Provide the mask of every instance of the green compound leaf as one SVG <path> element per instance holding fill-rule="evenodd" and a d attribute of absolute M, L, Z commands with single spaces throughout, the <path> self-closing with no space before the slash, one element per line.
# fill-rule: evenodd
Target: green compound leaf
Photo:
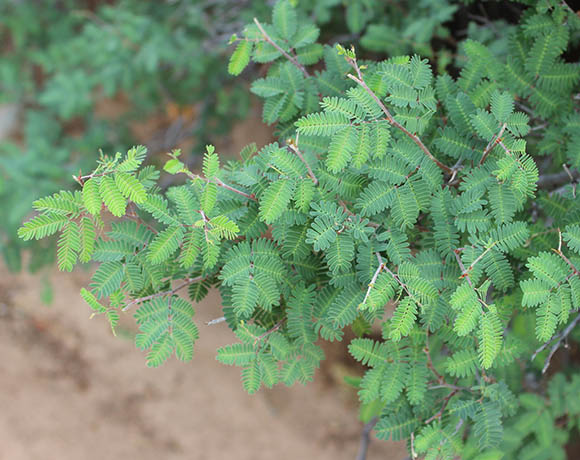
<path fill-rule="evenodd" d="M 72 271 L 77 260 L 78 253 L 81 248 L 81 239 L 78 225 L 73 220 L 64 227 L 58 242 L 58 249 L 57 253 L 58 265 L 59 270 L 64 271 Z"/>
<path fill-rule="evenodd" d="M 124 278 L 124 268 L 122 263 L 114 261 L 115 262 L 106 262 L 101 264 L 93 276 L 92 281 L 90 286 L 93 292 L 95 292 L 97 298 L 107 297 L 119 288 Z"/>
<path fill-rule="evenodd" d="M 102 200 L 111 213 L 117 217 L 125 216 L 127 202 L 115 182 L 111 177 L 106 176 L 101 178 L 99 186 L 99 194 Z"/>
<path fill-rule="evenodd" d="M 287 179 L 281 179 L 270 184 L 261 198 L 260 203 L 260 219 L 266 223 L 271 224 L 281 216 L 287 208 L 293 194 L 295 185 L 294 181 Z"/>
<path fill-rule="evenodd" d="M 279 0 L 274 6 L 272 18 L 273 20 L 273 24 L 278 34 L 285 40 L 290 40 L 296 32 L 298 22 L 296 11 L 292 6 L 288 0 Z"/>
<path fill-rule="evenodd" d="M 492 365 L 495 358 L 499 353 L 502 343 L 503 332 L 501 322 L 495 311 L 488 311 L 483 315 L 481 317 L 481 322 L 479 332 L 479 353 L 480 363 L 483 368 L 488 369 Z"/>
<path fill-rule="evenodd" d="M 129 200 L 139 204 L 143 203 L 147 199 L 146 191 L 143 185 L 138 180 L 136 177 L 128 173 L 121 173 L 115 173 L 115 183 L 117 187 L 124 197 L 128 198 Z"/>
<path fill-rule="evenodd" d="M 81 296 L 89 306 L 94 313 L 104 313 L 108 310 L 104 305 L 100 304 L 95 296 L 91 292 L 84 288 L 81 288 Z"/>
<path fill-rule="evenodd" d="M 68 216 L 60 214 L 50 214 L 46 215 L 42 214 L 31 219 L 18 229 L 18 236 L 26 241 L 32 239 L 42 239 L 55 233 L 63 228 L 70 220 Z"/>
<path fill-rule="evenodd" d="M 94 252 L 96 232 L 94 224 L 92 220 L 87 217 L 83 217 L 79 223 L 80 243 L 79 257 L 79 261 L 83 263 L 89 262 Z"/>
<path fill-rule="evenodd" d="M 253 43 L 249 41 L 245 40 L 241 40 L 238 44 L 230 59 L 228 66 L 228 72 L 232 75 L 239 75 L 246 68 L 249 63 L 251 54 L 253 49 Z"/>
<path fill-rule="evenodd" d="M 101 209 L 102 201 L 101 197 L 99 193 L 99 184 L 96 178 L 91 178 L 86 181 L 83 185 L 82 193 L 82 197 L 84 205 L 89 213 L 95 215 L 99 214 Z"/>
<path fill-rule="evenodd" d="M 183 239 L 183 228 L 180 226 L 176 226 L 172 227 L 169 227 L 157 235 L 150 244 L 147 257 L 152 264 L 159 264 L 169 259 L 180 245 Z"/>

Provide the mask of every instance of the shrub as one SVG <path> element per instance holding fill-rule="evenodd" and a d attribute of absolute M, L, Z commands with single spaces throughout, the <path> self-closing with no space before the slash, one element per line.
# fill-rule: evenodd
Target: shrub
<path fill-rule="evenodd" d="M 242 384 L 249 393 L 280 383 L 310 382 L 324 355 L 319 340 L 341 341 L 348 326 L 359 336 L 348 345 L 351 355 L 369 369 L 356 384 L 365 422 L 377 417 L 376 434 L 381 439 L 406 439 L 411 455 L 429 458 L 565 458 L 564 446 L 579 417 L 577 372 L 547 377 L 553 355 L 576 335 L 580 304 L 580 200 L 576 197 L 580 120 L 577 110 L 578 65 L 565 60 L 579 34 L 580 20 L 565 3 L 545 1 L 524 10 L 517 25 L 508 25 L 493 39 L 481 29 L 471 29 L 457 58 L 457 78 L 441 70 L 435 77 L 429 61 L 416 54 L 393 56 L 381 61 L 361 59 L 354 48 L 318 44 L 319 30 L 306 13 L 281 0 L 273 7 L 271 24 L 254 20 L 237 37 L 228 70 L 237 76 L 250 62 L 269 63 L 265 76 L 254 81 L 250 91 L 264 99 L 263 119 L 276 125 L 279 141 L 258 150 L 251 144 L 240 153 L 241 159 L 222 165 L 212 145 L 206 147 L 202 175 L 189 171 L 176 150 L 164 167 L 167 173 L 186 175 L 186 183 L 163 190 L 156 185 L 160 174 L 151 166 L 141 167 L 146 149 L 137 146 L 124 155 L 102 156 L 94 173 L 76 177 L 82 191 L 61 192 L 35 202 L 36 215 L 19 229 L 21 239 L 40 239 L 58 232 L 58 268 L 71 271 L 77 261 L 100 263 L 90 286 L 81 293 L 93 312 L 107 317 L 113 329 L 122 313 L 132 311 L 139 328 L 135 345 L 147 353 L 147 365 L 158 366 L 173 354 L 182 360 L 191 360 L 198 329 L 193 320 L 193 305 L 178 295 L 187 289 L 191 302 L 200 301 L 214 285 L 220 289 L 224 320 L 238 341 L 217 350 L 218 361 L 242 367 Z M 116 217 L 109 226 L 101 218 L 106 210 Z M 381 324 L 381 338 L 372 334 L 371 325 Z"/>
<path fill-rule="evenodd" d="M 237 27 L 238 16 L 252 18 L 252 11 L 208 1 L 183 2 L 178 9 L 173 2 L 144 2 L 136 0 L 121 0 L 113 2 L 58 0 L 35 2 L 6 0 L 0 3 L 0 35 L 3 39 L 0 64 L 0 102 L 18 103 L 23 127 L 16 139 L 0 141 L 0 170 L 2 181 L 0 192 L 0 248 L 9 267 L 17 271 L 21 264 L 20 250 L 28 245 L 20 244 L 15 232 L 30 209 L 30 201 L 65 187 L 71 174 L 92 169 L 100 148 L 106 151 L 123 151 L 136 142 L 131 126 L 161 112 L 178 111 L 178 115 L 167 118 L 172 124 L 169 134 L 150 133 L 151 144 L 158 144 L 152 155 L 165 148 L 172 148 L 183 140 L 192 138 L 197 150 L 229 129 L 231 121 L 246 116 L 249 98 L 238 83 L 234 84 L 221 64 L 227 51 L 226 40 Z M 30 267 L 33 271 L 54 260 L 51 250 L 46 250 L 46 245 L 35 245 Z M 102 114 L 104 108 L 110 112 L 116 99 L 119 107 L 111 117 Z M 189 119 L 186 113 L 195 106 L 196 120 Z M 204 77 L 213 68 L 211 80 Z M 257 2 L 256 12 L 263 7 Z"/>

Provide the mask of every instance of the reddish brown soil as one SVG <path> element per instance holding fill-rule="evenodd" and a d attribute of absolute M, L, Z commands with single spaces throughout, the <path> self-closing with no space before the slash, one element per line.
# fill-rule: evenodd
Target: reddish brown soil
<path fill-rule="evenodd" d="M 330 350 L 329 358 L 313 384 L 288 388 L 282 386 L 250 396 L 242 391 L 238 369 L 219 364 L 215 359 L 215 348 L 234 341 L 226 325 L 205 326 L 204 322 L 221 315 L 219 295 L 214 292 L 197 307 L 197 321 L 201 331 L 193 363 L 181 363 L 173 360 L 158 370 L 146 368 L 143 354 L 132 345 L 133 325 L 130 318 L 124 318 L 117 338 L 113 336 L 102 318 L 89 319 L 89 311 L 77 292 L 88 280 L 88 274 L 78 271 L 71 275 L 54 273 L 49 276 L 55 290 L 52 306 L 41 305 L 39 277 L 24 274 L 12 275 L 0 267 L 0 346 L 3 365 L 0 377 L 0 460 L 67 459 L 99 460 L 106 459 L 272 459 L 354 459 L 358 448 L 361 424 L 357 419 L 356 398 L 352 390 L 341 383 L 347 365 L 338 361 L 343 354 Z M 372 441 L 367 459 L 402 460 L 406 455 L 403 444 Z"/>

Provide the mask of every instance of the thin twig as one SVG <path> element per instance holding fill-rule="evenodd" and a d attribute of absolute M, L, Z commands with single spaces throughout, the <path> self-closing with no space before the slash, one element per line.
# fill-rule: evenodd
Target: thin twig
<path fill-rule="evenodd" d="M 186 169 L 182 170 L 190 179 L 195 180 L 200 180 L 204 181 L 208 183 L 214 183 L 219 186 L 254 201 L 258 201 L 257 200 L 254 194 L 250 194 L 246 193 L 227 184 L 226 184 L 220 179 L 216 177 L 215 179 L 211 180 L 200 176 Z"/>
<path fill-rule="evenodd" d="M 381 109 L 386 117 L 388 122 L 404 133 L 413 140 L 418 147 L 433 161 L 437 164 L 438 167 L 449 174 L 453 174 L 453 169 L 444 164 L 433 155 L 416 135 L 408 131 L 405 127 L 395 120 L 393 116 L 380 99 L 368 86 L 365 82 L 361 71 L 355 59 L 346 57 L 347 61 L 357 73 L 358 77 L 349 73 L 347 77 L 353 80 L 365 90 L 375 101 Z"/>
<path fill-rule="evenodd" d="M 556 341 L 555 342 L 551 349 L 543 367 L 542 374 L 545 374 L 551 363 L 551 360 L 556 352 L 559 348 L 564 340 L 566 340 L 569 335 L 573 330 L 576 326 L 580 320 L 580 313 L 562 332 L 544 344 L 539 348 L 536 351 L 532 356 L 532 360 L 552 342 Z M 563 346 L 567 347 L 567 343 Z"/>
<path fill-rule="evenodd" d="M 383 269 L 392 276 L 395 280 L 416 303 L 423 309 L 424 307 L 420 301 L 412 294 L 408 288 L 408 286 L 400 280 L 400 278 L 387 267 L 386 263 L 383 263 L 382 258 L 379 252 L 375 253 L 379 261 L 379 263 L 383 265 Z"/>
<path fill-rule="evenodd" d="M 537 184 L 538 188 L 547 189 L 556 188 L 561 185 L 567 183 L 571 176 L 572 177 L 571 181 L 574 182 L 580 177 L 580 174 L 577 169 L 571 170 L 568 169 L 559 173 L 540 175 Z"/>
<path fill-rule="evenodd" d="M 445 380 L 443 376 L 436 369 L 432 361 L 430 354 L 429 337 L 429 333 L 430 332 L 426 331 L 426 345 L 424 349 L 423 350 L 427 357 L 427 366 L 435 376 L 437 379 L 438 383 L 443 384 L 445 383 Z"/>
<path fill-rule="evenodd" d="M 254 201 L 257 201 L 256 197 L 252 194 L 248 194 L 227 184 L 226 184 L 220 179 L 215 177 L 215 181 L 216 185 L 238 194 L 247 198 Z"/>
<path fill-rule="evenodd" d="M 467 387 L 462 387 L 450 384 L 444 383 L 442 384 L 435 385 L 427 387 L 429 390 L 438 389 L 444 388 L 457 390 L 460 391 L 465 391 L 472 392 L 474 391 Z"/>
<path fill-rule="evenodd" d="M 109 170 L 104 172 L 95 174 L 96 173 L 94 173 L 87 175 L 82 176 L 79 174 L 78 176 L 72 175 L 73 179 L 82 186 L 84 186 L 85 181 L 94 177 L 100 177 L 108 175 L 113 173 L 115 171 L 113 170 Z"/>
<path fill-rule="evenodd" d="M 207 277 L 203 276 L 197 276 L 199 277 L 189 278 L 175 288 L 166 291 L 160 292 L 147 296 L 138 298 L 133 300 L 123 307 L 121 311 L 126 311 L 133 305 L 148 301 L 158 297 L 169 295 L 170 297 L 185 287 L 189 285 L 197 282 L 202 281 Z"/>
<path fill-rule="evenodd" d="M 457 262 L 462 272 L 462 277 L 465 277 L 470 287 L 473 287 L 472 281 L 467 271 L 466 270 L 464 265 L 459 255 L 461 251 L 460 249 L 455 249 L 454 252 Z"/>
<path fill-rule="evenodd" d="M 338 203 L 349 216 L 356 216 L 356 214 L 351 211 L 343 200 L 338 200 Z M 365 225 L 369 227 L 375 228 L 375 229 L 380 227 L 380 224 L 370 221 Z"/>
<path fill-rule="evenodd" d="M 528 247 L 531 243 L 533 239 L 539 236 L 540 236 L 558 231 L 558 229 L 554 228 L 550 229 L 545 231 L 539 232 L 532 234 L 524 244 L 523 247 Z"/>
<path fill-rule="evenodd" d="M 296 144 L 291 138 L 288 144 L 288 145 L 291 150 L 294 151 L 299 158 L 306 167 L 309 175 L 313 181 L 316 186 L 318 184 L 318 180 L 305 158 L 298 148 L 297 141 L 298 143 L 298 138 L 297 136 Z"/>
<path fill-rule="evenodd" d="M 427 425 L 434 420 L 437 419 L 441 418 L 445 409 L 449 402 L 449 400 L 460 390 L 453 390 L 448 396 L 444 398 L 444 401 L 442 406 L 439 412 L 438 412 L 424 422 L 426 426 Z"/>
<path fill-rule="evenodd" d="M 379 275 L 383 269 L 385 264 L 383 263 L 379 263 L 379 265 L 372 278 L 369 284 L 368 283 L 368 288 L 365 296 L 361 305 L 365 305 L 368 298 L 372 289 L 374 286 Z"/>
<path fill-rule="evenodd" d="M 501 138 L 508 124 L 504 123 L 501 128 L 498 134 L 493 137 L 492 138 L 486 147 L 484 151 L 481 159 L 478 165 L 482 165 L 485 161 L 487 157 L 489 154 L 498 143 L 501 142 Z"/>
<path fill-rule="evenodd" d="M 558 227 L 559 240 L 559 244 L 558 249 L 556 249 L 552 248 L 552 251 L 559 255 L 567 264 L 573 271 L 575 275 L 578 275 L 580 272 L 570 260 L 565 256 L 561 250 L 562 244 L 562 234 L 559 228 Z"/>
<path fill-rule="evenodd" d="M 473 261 L 467 269 L 467 272 L 470 272 L 479 261 L 481 261 L 486 254 L 498 243 L 496 242 L 495 242 L 489 246 L 489 247 Z"/>
<path fill-rule="evenodd" d="M 567 166 L 568 165 L 564 164 L 562 165 L 565 172 L 567 174 L 571 181 L 574 181 L 574 178 L 571 171 L 570 170 Z"/>
<path fill-rule="evenodd" d="M 254 345 L 258 342 L 260 341 L 274 332 L 281 328 L 284 323 L 286 319 L 287 318 L 284 318 L 279 321 L 270 329 L 259 336 L 254 340 Z"/>
<path fill-rule="evenodd" d="M 285 51 L 277 44 L 271 38 L 264 29 L 260 23 L 257 18 L 254 18 L 254 22 L 262 34 L 265 40 L 273 46 L 287 59 L 293 64 L 303 73 L 306 78 L 310 77 L 310 75 L 306 69 L 303 65 L 299 63 L 297 59 L 293 57 Z"/>
<path fill-rule="evenodd" d="M 482 254 L 466 269 L 459 255 L 463 248 L 459 248 L 454 251 L 455 256 L 459 266 L 462 272 L 461 278 L 466 278 L 467 282 L 468 282 L 469 286 L 473 288 L 473 284 L 469 274 L 472 269 L 477 262 L 482 259 L 485 254 L 494 246 L 492 245 Z M 477 298 L 482 307 L 482 312 L 485 316 L 486 313 L 485 308 L 490 308 L 485 301 L 479 298 L 479 295 Z"/>
<path fill-rule="evenodd" d="M 533 132 L 534 131 L 546 128 L 549 124 L 550 123 L 546 122 L 541 124 L 530 128 L 529 131 Z"/>

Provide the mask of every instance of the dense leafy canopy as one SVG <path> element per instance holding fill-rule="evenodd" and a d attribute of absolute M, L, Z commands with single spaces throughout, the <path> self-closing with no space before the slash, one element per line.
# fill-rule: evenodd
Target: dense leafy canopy
<path fill-rule="evenodd" d="M 270 63 L 264 76 L 255 80 L 250 91 L 264 99 L 263 120 L 276 125 L 279 141 L 260 148 L 247 147 L 239 160 L 221 167 L 213 146 L 207 146 L 201 176 L 190 171 L 174 151 L 165 168 L 170 174 L 186 174 L 187 183 L 162 191 L 156 184 L 159 172 L 141 165 L 146 153 L 141 146 L 113 157 L 103 157 L 92 175 L 77 177 L 83 192 L 61 192 L 33 203 L 38 213 L 18 231 L 22 239 L 41 239 L 58 232 L 58 267 L 70 271 L 78 260 L 100 262 L 89 290 L 81 293 L 95 314 L 106 314 L 114 328 L 121 311 L 133 310 L 140 331 L 135 344 L 148 352 L 147 364 L 156 367 L 173 353 L 181 360 L 191 359 L 198 330 L 192 320 L 194 308 L 177 294 L 188 286 L 191 300 L 197 303 L 212 285 L 220 289 L 224 319 L 238 340 L 218 350 L 218 361 L 242 367 L 242 384 L 249 393 L 280 383 L 309 382 L 324 356 L 319 340 L 342 340 L 348 326 L 360 335 L 349 344 L 350 355 L 369 369 L 357 384 L 364 420 L 377 416 L 376 434 L 381 439 L 407 439 L 411 453 L 433 458 L 563 458 L 567 432 L 553 422 L 567 415 L 570 428 L 576 423 L 580 408 L 575 406 L 579 375 L 553 377 L 545 394 L 536 394 L 527 374 L 541 378 L 541 368 L 573 333 L 580 316 L 580 204 L 574 180 L 580 163 L 580 125 L 576 95 L 580 69 L 563 56 L 580 29 L 580 19 L 564 4 L 546 0 L 524 10 L 519 23 L 495 38 L 476 31 L 460 45 L 459 77 L 433 72 L 430 62 L 397 40 L 390 42 L 388 26 L 370 24 L 360 42 L 371 50 L 390 52 L 388 59 L 368 62 L 357 57 L 354 48 L 317 44 L 318 28 L 302 10 L 283 0 L 273 7 L 271 24 L 253 20 L 237 38 L 228 70 L 238 76 L 250 62 Z M 352 31 L 365 29 L 363 2 L 353 2 L 348 21 Z M 437 11 L 438 23 L 453 14 L 454 7 L 445 4 Z M 118 218 L 108 227 L 102 220 L 105 210 Z M 381 324 L 381 337 L 371 335 L 372 324 Z M 428 20 L 418 19 L 416 29 L 428 28 Z M 542 358 L 529 359 L 537 347 Z"/>

